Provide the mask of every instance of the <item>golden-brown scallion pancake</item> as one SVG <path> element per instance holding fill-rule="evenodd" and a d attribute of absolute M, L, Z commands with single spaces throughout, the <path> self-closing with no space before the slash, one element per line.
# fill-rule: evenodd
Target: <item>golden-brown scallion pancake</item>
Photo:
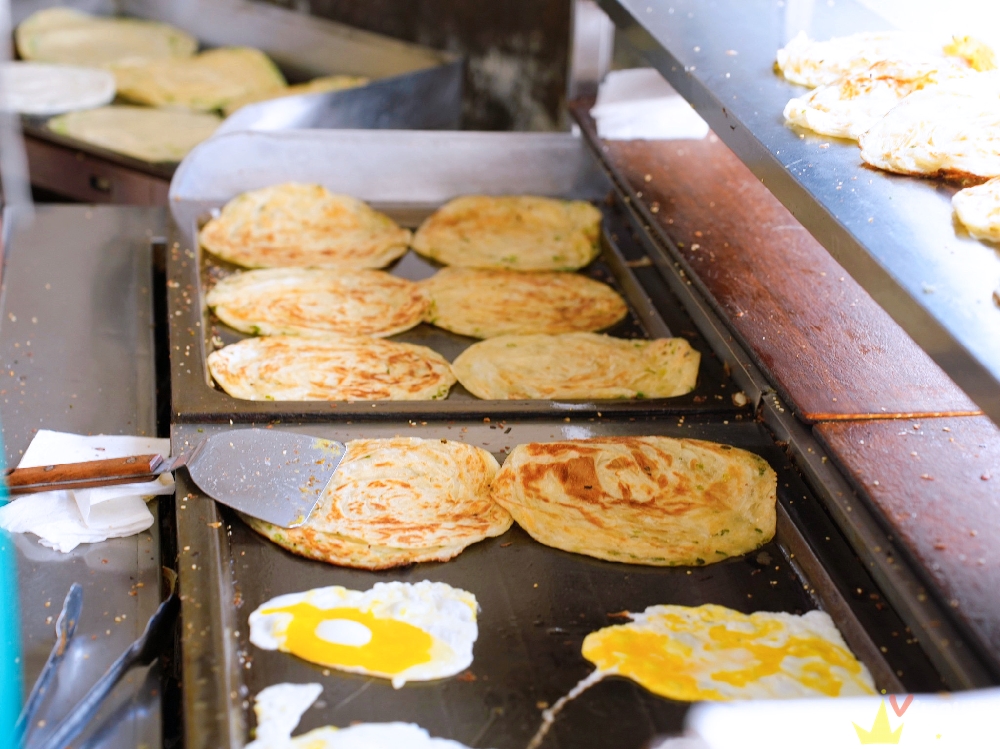
<path fill-rule="evenodd" d="M 492 495 L 534 539 L 549 546 L 612 561 L 661 566 L 707 564 L 743 554 L 769 541 L 775 533 L 776 474 L 762 457 L 730 446 L 697 440 L 650 436 L 642 437 L 610 437 L 517 445 L 493 481 Z"/>
<path fill-rule="evenodd" d="M 280 336 L 246 339 L 211 353 L 208 358 L 209 371 L 217 383 L 233 397 L 248 400 L 304 401 L 309 400 L 428 400 L 445 398 L 455 380 L 447 361 L 429 348 L 362 336 L 330 336 L 323 338 Z"/>
<path fill-rule="evenodd" d="M 420 284 L 432 301 L 426 317 L 428 322 L 461 335 L 484 338 L 502 335 L 539 333 L 554 334 L 581 331 L 595 331 L 609 327 L 622 319 L 629 310 L 620 296 L 607 285 L 578 274 L 561 272 L 532 272 L 463 268 L 445 268 Z"/>
<path fill-rule="evenodd" d="M 231 101 L 224 106 L 224 114 L 228 116 L 241 107 L 252 103 L 284 97 L 341 90 L 363 86 L 369 82 L 369 78 L 358 76 L 338 75 L 317 78 L 305 83 L 297 84 L 275 91 L 253 93 Z"/>
<path fill-rule="evenodd" d="M 906 63 L 887 61 L 878 62 L 862 73 L 848 75 L 830 84 L 821 86 L 802 96 L 789 101 L 784 110 L 784 116 L 788 122 L 821 134 L 856 140 L 904 98 L 913 92 L 968 73 L 968 69 L 959 67 L 943 57 L 934 62 Z"/>
<path fill-rule="evenodd" d="M 179 162 L 194 147 L 211 136 L 221 123 L 221 118 L 214 114 L 176 110 L 164 110 L 141 107 L 112 105 L 93 109 L 73 112 L 51 118 L 46 126 L 55 133 L 149 162 Z"/>
<path fill-rule="evenodd" d="M 594 333 L 569 333 L 558 335 L 512 335 L 495 337 L 475 344 L 464 351 L 453 363 L 453 371 L 463 386 L 479 398 L 494 400 L 513 399 L 556 399 L 666 398 L 685 394 L 695 388 L 701 355 L 685 339 L 627 340 Z"/>
<path fill-rule="evenodd" d="M 224 323 L 240 331 L 257 335 L 286 335 L 321 336 L 333 333 L 385 337 L 404 331 L 420 323 L 428 306 L 428 299 L 417 283 L 376 270 L 274 268 L 242 272 L 227 277 L 214 286 L 206 298 L 206 303 Z"/>
<path fill-rule="evenodd" d="M 429 217 L 416 232 L 412 247 L 419 253 L 446 265 L 481 268 L 498 268 L 527 271 L 554 270 L 575 270 L 588 264 L 598 255 L 601 217 L 600 211 L 588 202 L 560 200 L 533 196 L 466 196 L 452 200 Z"/>
<path fill-rule="evenodd" d="M 95 67 L 127 62 L 189 57 L 196 51 L 198 44 L 194 37 L 166 23 L 142 19 L 93 16 L 68 8 L 50 8 L 33 13 L 19 25 L 15 33 L 16 46 L 20 57 L 25 60 Z"/>
<path fill-rule="evenodd" d="M 1000 70 L 952 79 L 916 92 L 904 99 L 860 137 L 861 157 L 867 163 L 878 168 L 897 173 L 958 179 L 984 179 L 1000 176 Z"/>
<path fill-rule="evenodd" d="M 864 74 L 873 64 L 887 61 L 894 64 L 922 63 L 950 56 L 954 63 L 968 67 L 970 63 L 985 64 L 984 45 L 968 39 L 950 41 L 901 31 L 883 31 L 879 32 L 865 32 L 823 41 L 811 40 L 803 31 L 776 54 L 776 67 L 785 78 L 793 82 L 811 87 L 833 84 L 843 77 Z"/>
<path fill-rule="evenodd" d="M 286 183 L 244 193 L 229 201 L 218 216 L 210 220 L 201 230 L 199 239 L 203 247 L 224 260 L 249 268 L 278 267 L 312 267 L 377 268 L 384 267 L 406 253 L 411 234 L 408 230 L 400 228 L 393 220 L 353 197 L 333 194 L 320 185 Z"/>
<path fill-rule="evenodd" d="M 499 467 L 493 455 L 480 448 L 447 439 L 390 438 L 348 441 L 346 455 L 309 520 L 300 528 L 284 529 L 246 517 L 252 528 L 293 553 L 341 566 L 382 569 L 425 561 L 447 561 L 472 543 L 504 533 L 512 523 L 510 515 L 490 498 L 490 485 Z"/>
<path fill-rule="evenodd" d="M 175 58 L 117 65 L 112 69 L 116 76 L 118 95 L 123 98 L 138 103 L 159 107 L 184 108 L 199 111 L 222 110 L 231 102 L 245 97 L 280 92 L 286 88 L 286 83 L 281 73 L 264 53 L 252 48 L 229 47 L 213 49 L 188 58 Z"/>
<path fill-rule="evenodd" d="M 957 218 L 974 238 L 1000 243 L 1000 178 L 994 178 L 981 185 L 960 190 L 952 197 L 952 204 Z"/>

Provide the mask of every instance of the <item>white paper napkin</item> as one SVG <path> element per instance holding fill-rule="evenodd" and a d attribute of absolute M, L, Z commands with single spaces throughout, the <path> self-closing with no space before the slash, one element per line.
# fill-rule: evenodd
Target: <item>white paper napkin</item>
<path fill-rule="evenodd" d="M 0 527 L 12 532 L 36 534 L 42 545 L 67 553 L 82 543 L 94 543 L 110 538 L 134 535 L 150 527 L 155 520 L 145 504 L 145 500 L 155 495 L 171 494 L 174 490 L 172 475 L 166 474 L 153 481 L 91 489 L 52 491 L 20 497 L 0 508 Z M 144 437 L 103 435 L 91 436 L 40 430 L 32 441 L 19 464 L 20 468 L 35 467 L 56 463 L 71 463 L 155 453 L 169 457 L 170 440 Z"/>
<path fill-rule="evenodd" d="M 609 72 L 600 87 L 595 106 L 590 111 L 596 122 L 599 137 L 610 140 L 630 140 L 703 139 L 709 132 L 709 126 L 654 68 L 640 68 Z"/>

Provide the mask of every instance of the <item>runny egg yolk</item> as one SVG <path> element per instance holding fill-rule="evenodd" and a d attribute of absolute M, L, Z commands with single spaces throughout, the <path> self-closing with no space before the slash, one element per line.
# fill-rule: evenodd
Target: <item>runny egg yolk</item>
<path fill-rule="evenodd" d="M 301 602 L 290 606 L 266 610 L 263 614 L 286 613 L 292 617 L 284 632 L 284 640 L 279 649 L 314 663 L 325 666 L 358 669 L 377 675 L 393 676 L 417 665 L 429 662 L 432 657 L 433 637 L 422 629 L 408 623 L 388 618 L 377 618 L 370 613 L 353 608 L 320 609 L 308 603 Z"/>
<path fill-rule="evenodd" d="M 785 628 L 781 622 L 772 620 L 754 621 L 752 631 L 737 631 L 712 621 L 701 621 L 703 627 L 699 633 L 689 620 L 668 615 L 657 618 L 656 624 L 674 633 L 695 634 L 700 645 L 699 652 L 670 634 L 638 624 L 629 624 L 609 627 L 590 634 L 583 643 L 583 655 L 600 670 L 630 678 L 655 694 L 683 701 L 722 700 L 738 697 L 729 690 L 724 693 L 710 687 L 713 682 L 742 689 L 766 677 L 781 673 L 811 690 L 832 697 L 840 694 L 844 682 L 832 670 L 835 666 L 852 675 L 861 674 L 861 665 L 847 650 L 820 637 L 800 634 L 792 635 L 779 644 L 772 644 Z M 781 668 L 786 658 L 801 659 L 795 671 Z M 741 625 L 750 617 L 741 617 Z"/>

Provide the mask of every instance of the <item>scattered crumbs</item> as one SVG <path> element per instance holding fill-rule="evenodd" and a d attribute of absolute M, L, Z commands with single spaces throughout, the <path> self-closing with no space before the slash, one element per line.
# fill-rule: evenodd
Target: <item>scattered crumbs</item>
<path fill-rule="evenodd" d="M 506 548 L 512 545 L 513 542 L 508 541 L 510 542 L 505 542 L 500 544 L 501 549 L 502 548 Z"/>
<path fill-rule="evenodd" d="M 533 586 L 533 588 L 538 588 L 538 583 L 534 583 Z"/>
<path fill-rule="evenodd" d="M 924 480 L 931 481 L 935 480 L 934 479 L 932 475 L 924 473 L 926 474 L 921 474 L 920 478 Z"/>

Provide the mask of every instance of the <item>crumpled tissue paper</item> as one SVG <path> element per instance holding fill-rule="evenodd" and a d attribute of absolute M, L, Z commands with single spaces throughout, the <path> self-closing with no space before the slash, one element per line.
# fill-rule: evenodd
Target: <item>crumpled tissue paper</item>
<path fill-rule="evenodd" d="M 153 481 L 89 489 L 61 490 L 20 496 L 0 508 L 0 527 L 10 532 L 36 534 L 41 545 L 66 553 L 82 543 L 94 543 L 117 537 L 134 535 L 150 527 L 155 521 L 144 501 L 155 495 L 173 494 L 174 488 L 173 477 L 168 473 Z M 60 463 L 71 463 L 155 453 L 169 457 L 170 446 L 169 439 L 109 435 L 87 436 L 39 429 L 17 467 L 25 468 Z"/>
<path fill-rule="evenodd" d="M 703 139 L 709 132 L 709 126 L 654 68 L 639 68 L 609 72 L 600 86 L 595 106 L 591 110 L 591 115 L 595 120 L 599 137 L 608 140 L 652 140 Z"/>

